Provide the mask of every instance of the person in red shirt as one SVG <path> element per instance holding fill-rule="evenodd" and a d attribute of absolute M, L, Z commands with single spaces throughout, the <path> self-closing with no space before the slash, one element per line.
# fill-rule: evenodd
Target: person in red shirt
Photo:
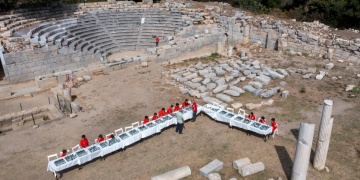
<path fill-rule="evenodd" d="M 172 105 L 167 109 L 166 114 L 171 114 L 173 111 L 173 105 Z"/>
<path fill-rule="evenodd" d="M 197 109 L 197 102 L 196 104 L 195 100 L 193 100 L 192 107 L 193 113 L 192 122 L 195 122 L 196 121 Z"/>
<path fill-rule="evenodd" d="M 165 108 L 162 108 L 158 113 L 158 117 L 161 117 L 166 115 L 166 113 Z"/>
<path fill-rule="evenodd" d="M 158 36 L 155 38 L 156 43 L 156 47 L 158 47 L 158 46 L 160 39 Z"/>
<path fill-rule="evenodd" d="M 248 116 L 249 119 L 252 120 L 256 120 L 256 118 L 253 112 L 251 112 Z"/>
<path fill-rule="evenodd" d="M 271 119 L 272 123 L 271 121 L 272 131 L 272 135 L 273 135 L 278 126 L 276 122 L 275 123 L 275 118 L 273 118 Z"/>
<path fill-rule="evenodd" d="M 154 113 L 153 117 L 152 115 L 152 119 L 153 121 L 157 119 L 158 117 L 157 118 L 157 113 Z"/>
<path fill-rule="evenodd" d="M 259 121 L 260 123 L 265 124 L 266 124 L 266 120 L 264 116 L 262 116 Z"/>
<path fill-rule="evenodd" d="M 61 157 L 65 157 L 67 153 L 67 150 L 66 149 L 62 150 L 62 152 Z"/>
<path fill-rule="evenodd" d="M 180 109 L 179 103 L 176 103 L 176 106 L 174 108 L 174 112 L 181 110 Z"/>
<path fill-rule="evenodd" d="M 99 143 L 105 141 L 105 139 L 102 134 L 100 134 L 97 139 L 96 142 Z"/>
<path fill-rule="evenodd" d="M 184 108 L 188 106 L 189 105 L 188 100 L 187 98 L 182 104 L 182 107 L 180 108 Z"/>
<path fill-rule="evenodd" d="M 149 122 L 150 122 L 148 115 L 147 117 L 146 115 L 143 121 L 143 124 L 145 124 Z"/>
<path fill-rule="evenodd" d="M 114 137 L 114 135 L 112 134 L 108 136 L 108 139 L 113 139 Z"/>
<path fill-rule="evenodd" d="M 80 141 L 80 146 L 81 148 L 85 148 L 89 146 L 89 144 L 88 140 L 85 135 L 82 135 L 82 139 Z"/>

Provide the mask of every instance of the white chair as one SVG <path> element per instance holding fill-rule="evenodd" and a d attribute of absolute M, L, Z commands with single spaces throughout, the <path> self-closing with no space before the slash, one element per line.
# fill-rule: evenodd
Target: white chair
<path fill-rule="evenodd" d="M 234 109 L 232 108 L 227 108 L 227 111 L 234 113 Z"/>
<path fill-rule="evenodd" d="M 48 155 L 48 161 L 49 161 L 53 160 L 58 159 L 58 155 L 56 154 L 51 154 L 53 155 Z"/>
<path fill-rule="evenodd" d="M 63 152 L 61 150 L 59 154 L 60 154 L 60 158 Z M 67 155 L 70 151 L 71 150 L 67 150 Z"/>
<path fill-rule="evenodd" d="M 219 107 L 219 103 L 215 102 L 213 102 L 213 105 L 217 107 Z"/>
<path fill-rule="evenodd" d="M 106 140 L 111 139 L 111 137 L 112 133 L 106 135 Z"/>
<path fill-rule="evenodd" d="M 81 148 L 79 144 L 75 145 L 77 146 L 72 147 L 72 152 L 74 152 L 80 149 Z"/>
<path fill-rule="evenodd" d="M 134 128 L 139 126 L 139 122 L 135 122 L 133 123 L 132 124 L 133 129 Z"/>
<path fill-rule="evenodd" d="M 245 110 L 244 110 L 240 108 L 238 111 L 238 114 L 244 115 L 245 114 Z"/>
<path fill-rule="evenodd" d="M 94 140 L 95 144 L 97 143 L 97 139 Z"/>
<path fill-rule="evenodd" d="M 143 125 L 143 121 L 140 121 L 140 125 Z"/>
<path fill-rule="evenodd" d="M 125 127 L 125 132 L 130 130 L 134 127 L 131 126 L 127 126 L 129 127 Z"/>
<path fill-rule="evenodd" d="M 118 135 L 123 133 L 123 129 L 121 128 L 116 130 L 115 131 L 115 135 Z"/>

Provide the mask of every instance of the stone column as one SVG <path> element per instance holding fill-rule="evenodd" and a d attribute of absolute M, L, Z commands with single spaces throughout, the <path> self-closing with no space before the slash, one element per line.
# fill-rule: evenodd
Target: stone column
<path fill-rule="evenodd" d="M 217 42 L 217 53 L 220 54 L 224 51 L 224 47 L 222 43 L 223 42 Z"/>
<path fill-rule="evenodd" d="M 322 115 L 319 130 L 318 140 L 315 154 L 314 163 L 314 167 L 319 170 L 323 170 L 325 167 L 330 140 L 333 123 L 333 118 L 331 118 L 333 101 L 331 100 L 325 100 L 324 103 Z"/>
<path fill-rule="evenodd" d="M 291 178 L 293 180 L 306 180 L 307 173 L 309 161 L 310 159 L 311 150 L 313 138 L 315 126 L 315 124 L 313 124 L 301 123 L 298 138 L 294 160 Z"/>
<path fill-rule="evenodd" d="M 228 53 L 228 58 L 231 58 L 233 54 L 233 51 L 234 47 L 233 46 L 229 46 Z"/>
<path fill-rule="evenodd" d="M 0 60 L 3 66 L 4 68 L 5 66 L 5 60 L 3 54 L 4 48 L 0 43 Z"/>
<path fill-rule="evenodd" d="M 250 27 L 247 23 L 247 25 L 245 25 L 244 30 L 243 34 L 244 33 L 242 44 L 243 43 L 244 44 L 248 44 L 249 42 L 250 31 Z"/>

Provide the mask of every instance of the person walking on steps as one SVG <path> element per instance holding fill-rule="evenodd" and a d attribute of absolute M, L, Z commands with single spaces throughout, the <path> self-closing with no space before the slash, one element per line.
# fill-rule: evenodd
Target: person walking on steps
<path fill-rule="evenodd" d="M 157 35 L 155 39 L 156 43 L 156 47 L 158 47 L 158 46 L 160 39 Z"/>

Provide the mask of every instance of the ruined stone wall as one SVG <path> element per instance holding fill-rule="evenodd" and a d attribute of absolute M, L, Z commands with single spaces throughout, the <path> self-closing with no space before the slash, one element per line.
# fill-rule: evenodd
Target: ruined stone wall
<path fill-rule="evenodd" d="M 80 68 L 85 66 L 91 63 L 100 61 L 101 55 L 97 54 L 87 55 L 80 52 L 75 52 L 66 54 L 62 54 L 58 52 L 58 46 L 46 46 L 39 49 L 23 51 L 22 52 L 8 53 L 4 54 L 4 59 L 5 63 L 3 66 L 6 77 L 8 81 L 12 83 L 32 79 L 37 76 L 40 76 L 50 74 L 61 71 L 72 69 Z"/>

